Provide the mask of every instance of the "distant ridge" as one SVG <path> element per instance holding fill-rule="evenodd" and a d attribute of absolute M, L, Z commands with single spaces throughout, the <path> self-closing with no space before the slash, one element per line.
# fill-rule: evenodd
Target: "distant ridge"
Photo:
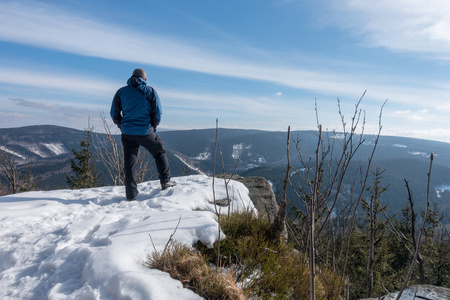
<path fill-rule="evenodd" d="M 408 180 L 419 207 L 423 204 L 426 188 L 426 175 L 428 171 L 430 152 L 434 153 L 432 176 L 432 190 L 431 201 L 438 203 L 450 224 L 450 143 L 403 137 L 381 136 L 379 140 L 372 165 L 373 169 L 378 168 L 387 170 L 383 173 L 382 185 L 389 187 L 384 196 L 387 203 L 397 211 L 406 203 L 407 195 L 404 180 Z M 84 131 L 70 128 L 51 125 L 37 125 L 21 127 L 0 129 L 0 150 L 12 154 L 19 164 L 33 162 L 33 170 L 38 178 L 41 189 L 66 188 L 65 175 L 70 171 L 69 160 L 72 156 L 71 149 L 79 149 L 79 141 L 86 136 Z M 227 173 L 235 172 L 242 176 L 262 176 L 271 181 L 275 189 L 282 183 L 283 164 L 286 160 L 286 132 L 274 132 L 258 130 L 224 129 L 218 128 L 218 144 L 216 150 L 216 173 L 222 173 L 222 161 Z M 216 128 L 203 129 L 179 130 L 158 132 L 167 150 L 173 176 L 202 173 L 211 175 L 215 164 L 213 160 Z M 291 131 L 292 138 L 300 140 L 301 151 L 304 157 L 313 157 L 317 144 L 317 135 L 316 131 Z M 365 164 L 374 147 L 375 135 L 365 135 L 365 141 L 358 151 L 350 168 L 352 172 L 356 172 L 358 163 Z M 294 166 L 299 163 L 298 154 L 295 143 L 291 143 L 290 156 Z M 94 144 L 105 135 L 96 132 L 93 136 Z M 328 133 L 331 142 L 340 137 Z M 149 179 L 156 179 L 156 175 L 149 172 Z M 120 135 L 115 135 L 116 141 L 120 146 Z M 104 184 L 109 185 L 106 178 Z"/>

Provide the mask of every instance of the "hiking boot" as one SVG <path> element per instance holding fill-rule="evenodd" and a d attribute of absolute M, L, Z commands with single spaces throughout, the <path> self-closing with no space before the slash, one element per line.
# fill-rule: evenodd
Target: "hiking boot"
<path fill-rule="evenodd" d="M 132 196 L 128 197 L 129 195 L 127 195 L 127 200 L 130 201 L 134 201 L 136 200 L 139 193 L 140 192 L 136 192 L 135 195 L 131 195 Z"/>
<path fill-rule="evenodd" d="M 169 182 L 162 183 L 161 186 L 162 190 L 164 190 L 168 188 L 176 186 L 176 183 L 171 181 L 167 181 Z"/>

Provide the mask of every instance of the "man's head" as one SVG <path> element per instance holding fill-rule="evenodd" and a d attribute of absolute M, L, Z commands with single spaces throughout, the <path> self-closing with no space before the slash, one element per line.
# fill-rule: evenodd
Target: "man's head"
<path fill-rule="evenodd" d="M 143 69 L 139 68 L 138 68 L 133 71 L 132 77 L 137 77 L 141 78 L 146 81 L 147 79 L 146 73 Z"/>

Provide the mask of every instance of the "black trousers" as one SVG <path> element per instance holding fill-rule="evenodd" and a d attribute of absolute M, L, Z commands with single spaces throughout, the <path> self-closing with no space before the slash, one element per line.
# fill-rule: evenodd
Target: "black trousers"
<path fill-rule="evenodd" d="M 122 134 L 122 143 L 124 155 L 124 165 L 125 181 L 126 195 L 127 199 L 135 199 L 138 194 L 136 178 L 137 178 L 137 159 L 139 151 L 139 147 L 141 146 L 148 150 L 155 160 L 156 167 L 159 174 L 160 183 L 164 183 L 170 181 L 170 169 L 165 150 L 160 137 L 155 134 L 152 127 L 149 134 L 144 136 L 138 135 L 128 135 Z"/>

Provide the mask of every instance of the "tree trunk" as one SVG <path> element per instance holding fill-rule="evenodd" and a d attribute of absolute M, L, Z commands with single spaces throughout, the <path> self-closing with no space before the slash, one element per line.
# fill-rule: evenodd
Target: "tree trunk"
<path fill-rule="evenodd" d="M 313 300 L 315 299 L 315 255 L 316 251 L 315 244 L 315 219 L 317 203 L 318 199 L 317 200 L 319 185 L 319 156 L 320 146 L 322 142 L 322 128 L 319 124 L 319 134 L 318 143 L 315 155 L 316 157 L 316 163 L 314 181 L 313 190 L 313 194 L 311 198 L 310 213 L 310 282 L 311 290 L 310 299 Z"/>
<path fill-rule="evenodd" d="M 278 212 L 271 226 L 271 231 L 272 241 L 279 242 L 285 227 L 285 219 L 287 203 L 286 197 L 286 193 L 287 185 L 289 181 L 290 161 L 289 155 L 290 137 L 290 126 L 288 127 L 287 146 L 287 162 L 285 178 L 283 182 L 283 187 L 282 198 L 280 203 Z"/>
<path fill-rule="evenodd" d="M 374 240 L 375 236 L 374 221 L 373 201 L 373 197 L 371 197 L 370 210 L 370 253 L 369 260 L 368 281 L 368 298 L 372 297 L 373 290 L 374 272 Z"/>

